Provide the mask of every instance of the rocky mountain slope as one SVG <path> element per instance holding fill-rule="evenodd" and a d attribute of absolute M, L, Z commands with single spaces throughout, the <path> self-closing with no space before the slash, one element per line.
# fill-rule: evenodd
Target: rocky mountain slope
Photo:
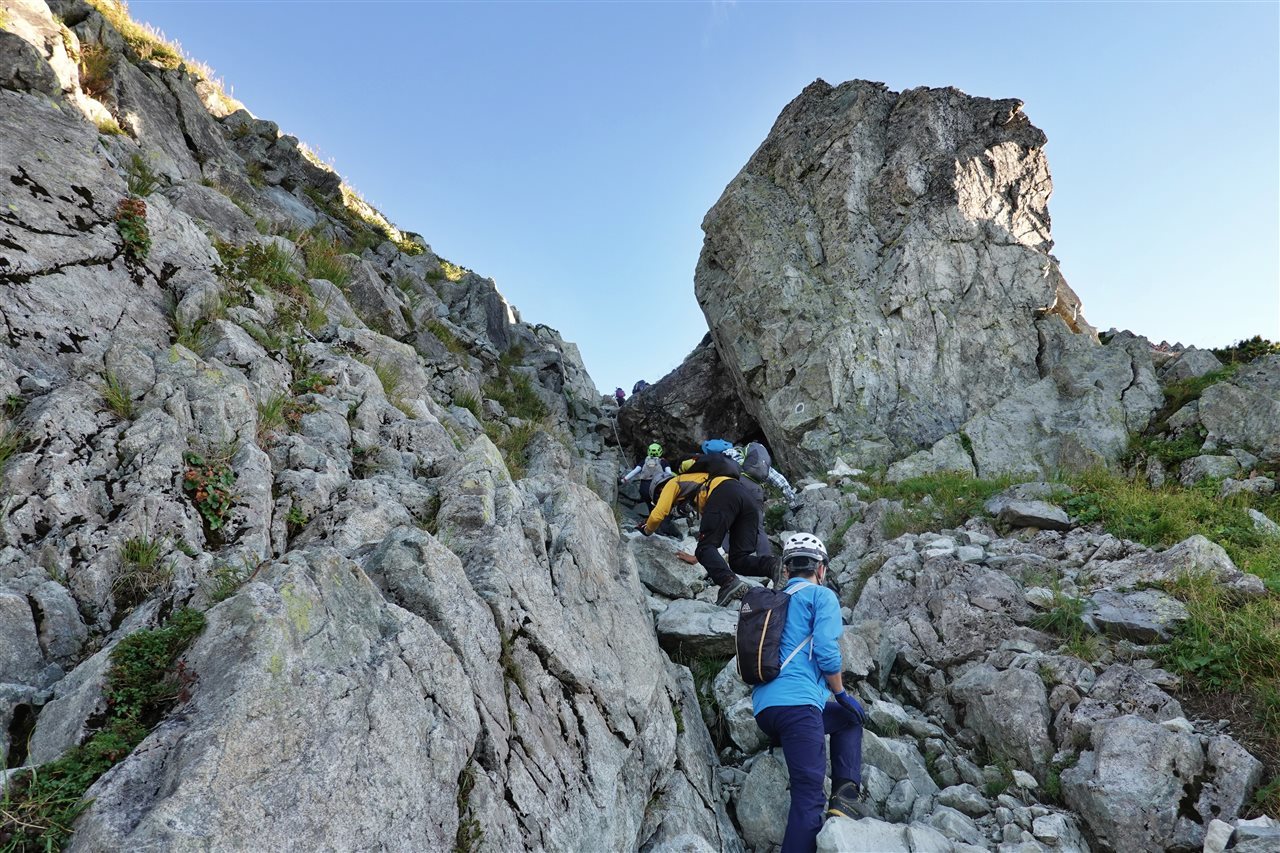
<path fill-rule="evenodd" d="M 770 851 L 785 825 L 785 770 L 760 740 L 731 662 L 734 612 L 714 606 L 702 572 L 673 557 L 681 542 L 621 533 L 612 482 L 622 460 L 611 419 L 572 344 L 519 316 L 488 280 L 435 254 L 420 236 L 395 228 L 293 138 L 229 100 L 203 70 L 107 0 L 0 0 L 0 318 L 0 750 L 6 762 L 0 849 L 124 850 Z M 622 410 L 622 428 L 686 445 L 713 431 L 767 437 L 805 491 L 800 510 L 769 513 L 775 527 L 817 532 L 834 545 L 833 578 L 846 609 L 845 666 L 872 713 L 864 764 L 873 818 L 829 821 L 822 850 L 1040 850 L 1271 849 L 1280 830 L 1266 818 L 1244 820 L 1274 769 L 1265 739 L 1194 711 L 1185 689 L 1206 649 L 1194 644 L 1212 615 L 1254 668 L 1270 647 L 1245 644 L 1242 618 L 1272 619 L 1280 548 L 1264 529 L 1274 518 L 1276 356 L 1225 371 L 1208 353 L 1163 355 L 1124 335 L 1100 346 L 1050 264 L 1041 137 L 1012 108 L 946 91 L 896 95 L 869 83 L 811 87 L 779 120 L 786 139 L 752 161 L 769 179 L 739 178 L 713 213 L 699 286 L 705 305 L 712 255 L 724 280 L 723 321 L 685 367 L 704 382 L 665 381 Z M 881 317 L 908 353 L 901 373 L 942 376 L 962 397 L 930 423 L 921 404 L 848 408 L 788 343 L 749 370 L 735 348 L 753 334 L 743 289 L 785 254 L 806 312 L 823 310 L 824 266 L 870 271 L 872 238 L 890 255 L 896 264 L 972 263 L 971 297 L 955 310 L 943 273 L 893 279 L 914 296 Z M 903 185 L 841 216 L 842 224 L 753 235 L 730 211 L 764 192 L 769 210 L 795 218 L 788 179 L 832 193 L 815 162 L 857 181 L 887 112 L 917 147 L 891 156 Z M 1158 528 L 1124 525 L 1123 485 L 1104 479 L 1044 484 L 932 474 L 963 455 L 968 472 L 1037 471 L 1066 459 L 1115 458 L 1119 428 L 1138 431 L 1126 459 L 1148 479 L 1192 482 L 1205 503 Z M 942 321 L 986 311 L 994 348 L 987 387 L 970 389 L 947 349 L 972 329 Z M 832 414 L 813 422 L 779 417 L 776 360 L 814 400 L 832 394 Z M 886 479 L 824 464 L 849 445 L 907 460 Z M 1039 430 L 997 455 L 1000 428 L 1026 431 L 1006 406 L 1044 410 Z M 935 361 L 913 332 L 926 315 L 911 299 L 936 306 Z M 952 149 L 972 155 L 961 182 L 946 167 Z M 1225 656 L 1204 664 L 1246 694 Z M 876 373 L 853 347 L 846 364 L 862 381 Z M 812 229 L 823 263 L 799 263 Z M 923 391 L 906 381 L 881 402 Z M 868 334 L 851 322 L 841 341 Z"/>
<path fill-rule="evenodd" d="M 98 781 L 70 839 L 72 849 L 471 849 L 571 849 L 589 837 L 606 849 L 630 849 L 694 830 L 717 847 L 734 848 L 703 730 L 679 726 L 682 706 L 695 707 L 688 677 L 661 653 L 608 500 L 617 458 L 604 444 L 598 396 L 575 349 L 548 327 L 524 323 L 488 280 L 437 257 L 417 236 L 395 230 L 293 139 L 231 104 L 188 63 L 110 3 L 6 1 L 0 38 L 0 181 L 7 189 L 0 219 L 0 274 L 3 503 L 0 512 L 0 730 L 13 798 L 32 811 L 7 808 L 1 844 L 18 844 L 29 818 L 49 816 L 41 779 L 74 781 L 105 752 L 121 762 Z M 185 656 L 172 691 L 134 709 L 118 690 L 136 638 L 156 642 L 187 607 L 208 622 Z M 131 723 L 158 724 L 130 756 Z M 15 768 L 41 765 L 36 778 Z"/>

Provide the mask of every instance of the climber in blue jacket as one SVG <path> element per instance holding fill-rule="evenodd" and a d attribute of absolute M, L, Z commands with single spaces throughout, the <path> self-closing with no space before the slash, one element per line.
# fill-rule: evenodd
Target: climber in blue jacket
<path fill-rule="evenodd" d="M 823 541 L 809 533 L 792 534 L 784 545 L 782 563 L 786 589 L 791 595 L 779 649 L 784 666 L 776 678 L 753 688 L 753 710 L 758 725 L 774 746 L 781 745 L 790 776 L 791 802 L 781 853 L 813 853 L 823 820 L 823 785 L 827 768 L 825 738 L 830 734 L 832 793 L 826 814 L 858 819 L 866 814 L 861 805 L 861 740 L 865 715 L 860 703 L 843 688 L 839 641 L 843 628 L 839 602 L 834 592 L 824 586 L 828 557 Z"/>

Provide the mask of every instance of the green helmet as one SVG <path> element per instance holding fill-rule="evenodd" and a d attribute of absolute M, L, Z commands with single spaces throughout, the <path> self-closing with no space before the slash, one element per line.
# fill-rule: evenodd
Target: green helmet
<path fill-rule="evenodd" d="M 656 443 L 651 443 L 648 447 L 648 456 L 653 457 L 659 457 L 662 453 L 662 448 L 660 444 Z"/>

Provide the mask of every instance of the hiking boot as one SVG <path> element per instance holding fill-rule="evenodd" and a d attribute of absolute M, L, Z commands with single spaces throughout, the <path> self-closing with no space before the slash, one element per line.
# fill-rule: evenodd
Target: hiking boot
<path fill-rule="evenodd" d="M 721 607 L 725 607 L 734 601 L 740 599 L 746 592 L 748 588 L 748 584 L 740 578 L 735 577 L 733 580 L 728 582 L 720 587 L 720 591 L 716 601 L 716 606 Z"/>
<path fill-rule="evenodd" d="M 776 591 L 782 589 L 786 582 L 783 569 L 782 561 L 780 557 L 775 557 L 770 572 L 771 588 Z"/>
<path fill-rule="evenodd" d="M 827 815 L 844 817 L 857 820 L 863 817 L 870 816 L 872 812 L 864 802 L 865 796 L 856 782 L 846 782 L 833 792 L 828 804 Z"/>

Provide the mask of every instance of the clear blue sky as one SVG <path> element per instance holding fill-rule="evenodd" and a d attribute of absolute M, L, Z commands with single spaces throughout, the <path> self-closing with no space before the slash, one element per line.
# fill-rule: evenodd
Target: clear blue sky
<path fill-rule="evenodd" d="M 899 88 L 954 85 L 974 95 L 1021 98 L 1032 121 L 1046 131 L 1055 191 L 1051 204 L 1055 251 L 1092 324 L 1129 329 L 1159 339 L 1216 346 L 1255 334 L 1280 339 L 1280 5 L 1273 3 L 998 4 L 994 3 L 605 3 L 237 2 L 233 0 L 133 0 L 130 9 L 215 68 L 249 109 L 316 147 L 352 184 L 403 228 L 422 233 L 439 254 L 493 278 L 526 320 L 550 324 L 579 345 L 601 391 L 658 378 L 677 364 L 706 331 L 692 288 L 702 217 L 767 133 L 781 108 L 811 81 L 866 78 Z"/>

